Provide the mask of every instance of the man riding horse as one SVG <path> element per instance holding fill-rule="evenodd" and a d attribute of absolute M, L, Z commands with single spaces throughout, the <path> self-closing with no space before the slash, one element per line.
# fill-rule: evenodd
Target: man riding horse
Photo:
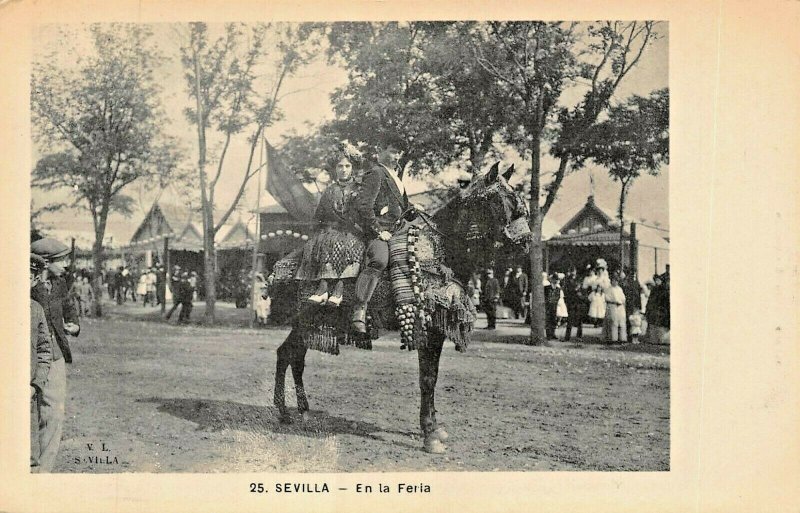
<path fill-rule="evenodd" d="M 389 243 L 398 221 L 408 207 L 408 198 L 401 179 L 396 170 L 401 153 L 390 145 L 377 154 L 377 164 L 368 170 L 363 179 L 362 187 L 355 200 L 355 205 L 367 242 L 363 265 L 355 286 L 356 303 L 352 315 L 352 329 L 359 333 L 366 333 L 366 315 L 367 307 L 383 272 L 389 263 Z"/>

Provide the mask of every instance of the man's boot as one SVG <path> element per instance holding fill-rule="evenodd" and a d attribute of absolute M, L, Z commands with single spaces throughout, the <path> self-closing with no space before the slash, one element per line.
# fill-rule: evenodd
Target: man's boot
<path fill-rule="evenodd" d="M 354 307 L 351 322 L 353 331 L 360 333 L 366 333 L 366 309 L 380 278 L 381 271 L 367 267 L 358 276 L 355 286 L 355 294 L 357 302 Z"/>

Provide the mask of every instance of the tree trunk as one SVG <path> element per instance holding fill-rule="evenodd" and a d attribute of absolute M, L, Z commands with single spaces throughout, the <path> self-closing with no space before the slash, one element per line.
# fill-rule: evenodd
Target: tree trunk
<path fill-rule="evenodd" d="M 470 157 L 471 173 L 474 177 L 479 174 L 481 170 L 481 164 L 482 164 L 486 154 L 486 152 L 482 152 L 479 148 L 475 147 L 470 149 Z"/>
<path fill-rule="evenodd" d="M 532 294 L 530 307 L 531 327 L 529 345 L 542 345 L 546 342 L 545 327 L 545 300 L 541 277 L 543 268 L 542 235 L 542 225 L 541 210 L 539 204 L 540 180 L 540 173 L 541 131 L 538 121 L 535 128 L 529 131 L 534 136 L 531 147 L 532 153 L 531 184 L 530 217 L 529 225 L 531 232 L 530 257 L 530 276 L 529 281 Z"/>
<path fill-rule="evenodd" d="M 618 208 L 618 215 L 620 224 L 619 231 L 619 256 L 620 270 L 623 270 L 624 253 L 625 255 L 624 246 L 625 237 L 624 234 L 624 211 L 627 192 L 628 181 L 621 181 L 621 189 Z"/>
<path fill-rule="evenodd" d="M 193 54 L 198 139 L 198 168 L 201 192 L 201 203 L 203 227 L 205 300 L 206 304 L 204 316 L 206 324 L 213 325 L 215 321 L 216 279 L 216 264 L 214 240 L 213 205 L 208 196 L 207 181 L 205 168 L 206 160 L 206 142 L 205 123 L 206 117 L 203 109 L 202 94 L 202 89 L 200 85 L 200 66 L 196 49 L 193 45 Z"/>
<path fill-rule="evenodd" d="M 94 269 L 93 272 L 92 287 L 95 300 L 94 303 L 94 315 L 97 317 L 102 317 L 102 310 L 101 299 L 103 295 L 102 278 L 103 254 L 103 247 L 95 242 L 92 253 Z"/>
<path fill-rule="evenodd" d="M 204 240 L 204 269 L 205 291 L 205 301 L 206 305 L 204 317 L 206 324 L 211 325 L 215 323 L 216 282 L 216 249 L 214 243 L 214 236 L 213 223 L 209 223 L 209 228 L 205 231 Z"/>
<path fill-rule="evenodd" d="M 102 272 L 104 261 L 103 241 L 108 215 L 107 209 L 103 208 L 95 225 L 95 240 L 92 251 L 93 267 L 92 287 L 95 300 L 94 303 L 94 315 L 97 317 L 102 317 L 102 306 L 101 302 L 102 294 Z"/>

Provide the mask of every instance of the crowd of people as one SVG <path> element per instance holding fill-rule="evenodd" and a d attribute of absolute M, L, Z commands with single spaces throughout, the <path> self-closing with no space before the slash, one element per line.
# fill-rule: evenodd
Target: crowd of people
<path fill-rule="evenodd" d="M 129 300 L 134 303 L 141 300 L 142 306 L 163 304 L 166 299 L 166 271 L 163 265 L 154 265 L 140 270 L 135 267 L 119 266 L 115 269 L 111 269 L 103 273 L 104 284 L 110 298 L 112 298 L 120 305 L 125 303 Z"/>
<path fill-rule="evenodd" d="M 609 343 L 628 342 L 638 343 L 646 333 L 648 325 L 669 328 L 670 322 L 669 289 L 669 267 L 662 275 L 655 275 L 643 287 L 633 274 L 620 269 L 609 274 L 607 262 L 600 257 L 592 264 L 588 264 L 581 276 L 574 267 L 566 272 L 542 273 L 542 285 L 544 289 L 546 322 L 545 332 L 548 339 L 555 339 L 557 326 L 565 326 L 564 341 L 570 341 L 573 329 L 577 329 L 577 337 L 582 339 L 584 324 L 603 328 L 604 339 Z M 475 272 L 468 283 L 468 291 L 475 305 L 487 314 L 487 329 L 496 329 L 498 311 L 506 311 L 516 319 L 524 318 L 526 323 L 530 323 L 530 279 L 521 267 L 505 269 L 502 278 L 496 278 L 494 269 L 486 269 L 484 273 Z"/>
<path fill-rule="evenodd" d="M 96 301 L 101 300 L 105 290 L 110 299 L 120 305 L 130 302 L 140 304 L 144 307 L 166 305 L 171 296 L 172 306 L 165 318 L 169 319 L 174 311 L 180 308 L 178 322 L 182 324 L 187 323 L 190 319 L 193 304 L 198 298 L 200 279 L 196 271 L 182 270 L 179 265 L 173 266 L 171 273 L 167 273 L 163 265 L 157 264 L 140 269 L 121 265 L 101 273 L 100 297 L 96 297 L 96 293 L 92 285 L 92 271 L 84 268 L 74 271 L 65 270 L 64 275 L 68 293 L 67 297 L 74 308 L 77 317 L 91 316 Z"/>
<path fill-rule="evenodd" d="M 528 299 L 530 292 L 530 285 L 528 276 L 520 265 L 515 268 L 509 267 L 505 269 L 502 280 L 495 277 L 494 269 L 488 268 L 483 276 L 478 272 L 473 274 L 467 285 L 467 291 L 476 307 L 484 310 L 487 315 L 488 324 L 487 329 L 496 329 L 497 307 L 503 307 L 508 308 L 515 319 L 526 318 L 530 303 Z"/>

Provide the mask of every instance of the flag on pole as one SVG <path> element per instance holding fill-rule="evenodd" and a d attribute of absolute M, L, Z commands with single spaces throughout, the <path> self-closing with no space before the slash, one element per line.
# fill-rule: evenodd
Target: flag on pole
<path fill-rule="evenodd" d="M 287 212 L 298 220 L 312 220 L 316 209 L 317 201 L 314 195 L 305 188 L 303 184 L 293 172 L 281 163 L 276 150 L 266 141 L 267 155 L 267 168 L 266 189 Z"/>

